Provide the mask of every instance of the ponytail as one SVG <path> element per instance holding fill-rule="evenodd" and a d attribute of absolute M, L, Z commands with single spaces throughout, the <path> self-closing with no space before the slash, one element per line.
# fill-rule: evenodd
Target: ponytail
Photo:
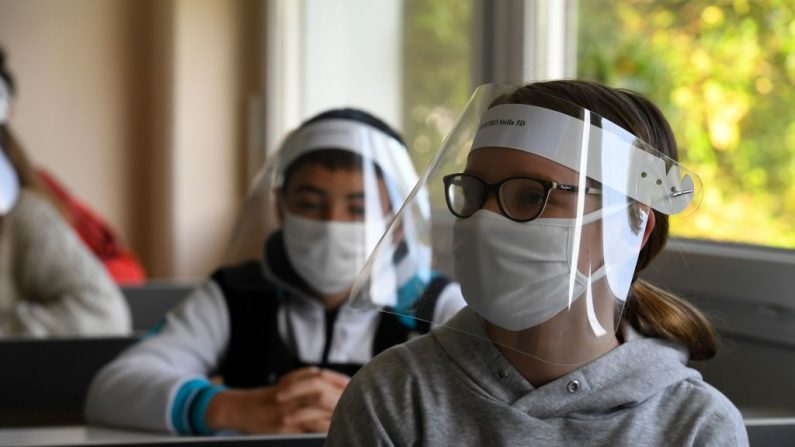
<path fill-rule="evenodd" d="M 630 293 L 624 308 L 624 317 L 636 331 L 645 336 L 659 338 L 682 344 L 688 348 L 691 360 L 707 360 L 717 355 L 718 345 L 718 336 L 712 324 L 700 310 L 692 304 L 670 292 L 653 285 L 641 279 L 633 281 Z M 640 254 L 637 263 L 636 274 L 646 268 L 666 244 L 670 224 L 667 216 L 653 209 L 655 219 L 655 226 Z"/>
<path fill-rule="evenodd" d="M 715 329 L 705 316 L 693 305 L 671 293 L 657 287 L 643 280 L 639 279 L 633 283 L 630 296 L 625 305 L 623 318 L 637 331 L 643 336 L 660 338 L 685 345 L 689 351 L 691 360 L 706 360 L 715 356 L 718 348 L 718 339 Z"/>

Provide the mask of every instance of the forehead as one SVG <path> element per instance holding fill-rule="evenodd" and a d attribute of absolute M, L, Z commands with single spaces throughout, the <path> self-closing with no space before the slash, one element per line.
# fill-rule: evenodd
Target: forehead
<path fill-rule="evenodd" d="M 564 166 L 545 158 L 517 149 L 494 147 L 484 147 L 471 152 L 467 161 L 466 172 L 480 177 L 489 182 L 497 182 L 508 177 L 530 177 L 547 180 L 551 180 L 562 183 L 577 183 L 579 173 Z"/>
<path fill-rule="evenodd" d="M 330 168 L 318 163 L 308 163 L 297 167 L 291 174 L 288 187 L 290 189 L 302 184 L 309 184 L 333 187 L 336 184 L 352 184 L 361 186 L 363 182 L 364 178 L 362 171 L 359 167 L 340 167 Z"/>

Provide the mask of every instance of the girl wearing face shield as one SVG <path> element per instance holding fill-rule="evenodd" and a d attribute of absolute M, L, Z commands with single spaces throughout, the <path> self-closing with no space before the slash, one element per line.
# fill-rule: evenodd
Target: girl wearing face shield
<path fill-rule="evenodd" d="M 669 125 L 657 107 L 637 93 L 579 81 L 551 81 L 520 86 L 480 86 L 424 176 L 428 188 L 437 187 L 449 213 L 454 216 L 452 256 L 467 307 L 427 335 L 385 352 L 358 374 L 340 400 L 327 440 L 328 445 L 529 445 L 748 445 L 741 415 L 728 399 L 701 379 L 700 373 L 687 367 L 687 360 L 706 360 L 716 355 L 716 334 L 706 318 L 692 305 L 636 277 L 660 251 L 668 237 L 668 216 L 693 209 L 698 204 L 700 184 L 697 176 L 678 164 L 675 141 Z"/>
<path fill-rule="evenodd" d="M 12 114 L 14 99 L 14 82 L 4 66 L 4 54 L 0 50 L 0 336 L 49 336 L 122 335 L 130 332 L 131 324 L 129 312 L 121 293 L 98 261 L 83 245 L 66 221 L 42 184 L 21 146 L 8 126 Z"/>
<path fill-rule="evenodd" d="M 88 395 L 87 416 L 93 422 L 188 434 L 208 434 L 223 430 L 252 433 L 326 432 L 336 402 L 351 376 L 375 355 L 429 329 L 431 322 L 442 322 L 464 306 L 459 287 L 431 269 L 426 271 L 427 250 L 416 240 L 413 223 L 419 216 L 405 215 L 396 226 L 407 229 L 383 236 L 418 179 L 400 136 L 380 120 L 360 110 L 342 109 L 319 114 L 288 135 L 275 155 L 257 177 L 243 208 L 231 241 L 226 265 L 214 273 L 209 281 L 166 317 L 165 324 L 106 368 L 97 376 Z M 348 300 L 357 275 L 382 235 L 381 253 L 389 253 L 388 261 L 377 266 L 362 294 L 404 312 L 414 312 L 428 322 L 421 322 L 403 315 L 353 307 Z M 209 375 L 221 375 L 224 386 L 208 382 Z M 123 411 L 113 408 L 121 401 L 130 403 Z"/>

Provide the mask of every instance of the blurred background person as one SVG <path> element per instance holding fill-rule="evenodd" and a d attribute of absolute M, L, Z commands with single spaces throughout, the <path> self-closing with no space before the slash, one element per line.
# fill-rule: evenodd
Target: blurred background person
<path fill-rule="evenodd" d="M 146 281 L 146 273 L 136 255 L 128 248 L 122 242 L 106 220 L 70 192 L 57 178 L 54 174 L 39 166 L 35 168 L 35 174 L 42 189 L 48 193 L 49 197 L 58 208 L 62 216 L 72 227 L 82 241 L 103 264 L 114 281 L 121 285 L 140 285 Z M 0 47 L 0 67 L 2 67 L 2 77 L 5 84 L 3 88 L 5 115 L 4 120 L 7 125 L 13 117 L 14 108 L 16 100 L 16 86 L 10 73 L 5 66 L 5 54 Z"/>
<path fill-rule="evenodd" d="M 245 262 L 223 266 L 165 318 L 148 339 L 134 346 L 100 372 L 89 390 L 86 411 L 89 422 L 183 434 L 207 434 L 227 430 L 246 433 L 325 432 L 338 399 L 353 374 L 380 352 L 429 330 L 431 323 L 444 322 L 464 305 L 458 284 L 427 267 L 428 251 L 416 237 L 414 223 L 427 213 L 427 200 L 417 199 L 424 205 L 402 215 L 403 231 L 383 234 L 418 180 L 401 136 L 381 120 L 359 109 L 337 109 L 312 117 L 287 136 L 278 152 L 267 164 L 245 202 L 230 247 L 229 259 L 240 259 Z M 356 277 L 378 240 L 386 239 L 381 251 L 390 253 L 362 292 L 398 312 L 413 312 L 421 321 L 354 306 L 348 301 Z M 207 379 L 214 375 L 223 377 L 223 386 Z"/>
<path fill-rule="evenodd" d="M 20 145 L 8 127 L 8 122 L 13 112 L 14 81 L 5 67 L 5 57 L 0 51 L 0 335 L 64 336 L 114 334 L 128 334 L 131 329 L 130 315 L 121 293 L 95 257 L 88 251 L 69 226 L 54 204 Z"/>

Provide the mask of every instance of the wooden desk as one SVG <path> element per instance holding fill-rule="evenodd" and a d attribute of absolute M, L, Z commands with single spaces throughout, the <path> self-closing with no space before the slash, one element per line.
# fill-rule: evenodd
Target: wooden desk
<path fill-rule="evenodd" d="M 319 447 L 323 445 L 326 436 L 318 434 L 295 435 L 225 436 L 197 437 L 177 436 L 155 433 L 130 431 L 92 426 L 64 426 L 62 427 L 48 427 L 0 429 L 0 446 L 16 446 L 20 447 L 41 446 L 95 446 L 108 446 L 119 447 L 123 446 L 174 447 L 201 445 L 209 447 L 245 446 L 284 447 Z"/>

